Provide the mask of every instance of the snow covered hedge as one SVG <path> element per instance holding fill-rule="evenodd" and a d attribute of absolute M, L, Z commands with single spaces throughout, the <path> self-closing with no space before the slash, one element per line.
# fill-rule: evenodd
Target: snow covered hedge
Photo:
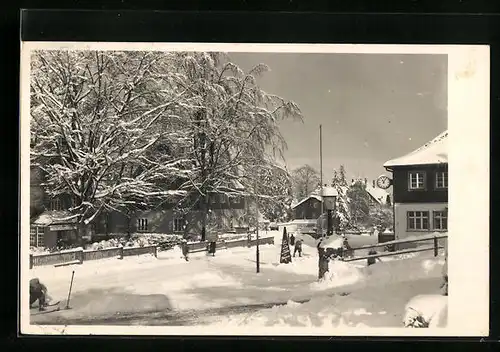
<path fill-rule="evenodd" d="M 85 250 L 102 250 L 110 248 L 123 247 L 144 247 L 156 245 L 162 250 L 167 250 L 172 248 L 181 242 L 182 236 L 180 235 L 164 234 L 153 233 L 149 234 L 145 233 L 136 233 L 128 238 L 124 235 L 120 237 L 120 234 L 113 234 L 113 238 L 92 243 L 84 247 Z M 39 254 L 59 252 L 69 251 L 73 251 L 77 248 L 64 249 L 56 248 L 30 247 L 30 254 Z"/>

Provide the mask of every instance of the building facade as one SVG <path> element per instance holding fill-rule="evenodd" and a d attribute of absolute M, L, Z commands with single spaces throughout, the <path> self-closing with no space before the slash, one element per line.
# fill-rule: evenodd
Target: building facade
<path fill-rule="evenodd" d="M 447 143 L 448 132 L 445 131 L 428 143 L 407 155 L 386 162 L 384 166 L 392 175 L 395 239 L 400 239 L 411 236 L 420 235 L 436 232 L 448 232 L 448 178 Z"/>
<path fill-rule="evenodd" d="M 318 195 L 311 195 L 303 199 L 296 204 L 292 205 L 293 215 L 294 220 L 317 220 L 321 214 L 322 197 Z"/>
<path fill-rule="evenodd" d="M 175 209 L 176 202 L 172 202 L 153 209 L 133 213 L 128 216 L 116 211 L 102 213 L 87 227 L 83 237 L 84 242 L 94 242 L 114 236 L 138 233 L 156 233 L 200 236 L 204 214 L 197 206 L 189 211 L 180 212 Z M 78 225 L 75 217 L 69 210 L 74 203 L 73 198 L 63 195 L 50 199 L 41 186 L 43 178 L 41 172 L 32 168 L 30 178 L 30 246 L 52 248 L 62 245 L 68 245 L 77 241 Z M 215 194 L 209 195 L 209 214 L 207 224 L 207 228 L 212 231 L 237 232 L 245 232 L 249 229 L 248 210 L 251 203 L 247 197 L 239 195 L 229 196 L 225 193 Z M 243 190 L 241 185 L 233 185 L 232 189 Z"/>

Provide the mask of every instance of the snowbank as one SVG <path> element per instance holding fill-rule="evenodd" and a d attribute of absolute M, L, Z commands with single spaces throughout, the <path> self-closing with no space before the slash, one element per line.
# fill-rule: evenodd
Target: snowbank
<path fill-rule="evenodd" d="M 415 257 L 403 260 L 392 260 L 385 262 L 379 262 L 368 267 L 360 263 L 354 264 L 354 262 L 345 262 L 334 260 L 330 261 L 329 266 L 329 270 L 322 281 L 311 284 L 311 288 L 317 290 L 322 290 L 334 287 L 346 286 L 356 284 L 356 286 L 370 286 L 385 285 L 429 278 L 437 278 L 441 276 L 441 272 L 444 264 L 444 258 L 440 257 L 435 258 L 428 255 L 415 256 Z"/>
<path fill-rule="evenodd" d="M 356 322 L 349 319 L 352 315 L 357 316 L 366 314 L 372 315 L 365 310 L 367 309 L 351 308 L 346 307 L 358 307 L 364 303 L 338 296 L 336 297 L 319 297 L 302 304 L 292 301 L 288 301 L 286 305 L 277 305 L 269 309 L 266 309 L 250 315 L 241 315 L 225 317 L 213 325 L 226 326 L 242 325 L 253 326 L 294 327 L 317 327 L 330 328 L 353 327 L 367 327 L 361 322 Z"/>

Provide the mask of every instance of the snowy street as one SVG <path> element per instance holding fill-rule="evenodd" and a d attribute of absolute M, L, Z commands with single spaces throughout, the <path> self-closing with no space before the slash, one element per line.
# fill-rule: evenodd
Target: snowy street
<path fill-rule="evenodd" d="M 369 326 L 400 326 L 404 307 L 407 301 L 415 295 L 439 292 L 440 274 L 444 260 L 427 252 L 402 259 L 390 257 L 368 268 L 365 261 L 349 263 L 331 262 L 330 268 L 334 275 L 328 273 L 327 281 L 317 283 L 317 253 L 311 242 L 304 244 L 304 257 L 294 259 L 291 264 L 279 264 L 280 241 L 276 241 L 277 245 L 261 245 L 261 272 L 256 274 L 255 249 L 244 247 L 218 251 L 214 257 L 199 253 L 191 254 L 189 262 L 184 261 L 178 249 L 159 253 L 158 259 L 150 256 L 100 260 L 69 267 L 39 267 L 31 270 L 31 277 L 38 277 L 48 286 L 49 294 L 56 300 L 61 300 L 61 311 L 47 314 L 33 315 L 30 321 L 35 324 L 84 324 L 189 325 L 201 324 L 218 325 L 235 325 L 334 326 L 363 324 Z M 71 274 L 74 269 L 75 274 L 69 310 L 65 310 Z"/>

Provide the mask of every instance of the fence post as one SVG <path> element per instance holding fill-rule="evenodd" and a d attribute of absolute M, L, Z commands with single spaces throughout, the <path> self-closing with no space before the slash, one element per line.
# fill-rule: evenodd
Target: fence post
<path fill-rule="evenodd" d="M 79 253 L 80 259 L 80 263 L 82 264 L 84 260 L 84 252 L 83 248 L 79 251 L 80 255 Z"/>
<path fill-rule="evenodd" d="M 157 257 L 157 246 L 156 245 L 152 248 L 154 248 L 154 255 L 156 259 Z"/>
<path fill-rule="evenodd" d="M 118 259 L 123 259 L 124 255 L 124 250 L 122 245 L 120 248 L 119 255 Z"/>
<path fill-rule="evenodd" d="M 31 253 L 30 253 L 29 260 L 29 268 L 32 269 L 33 267 L 33 262 L 34 262 L 33 258 L 33 254 Z"/>
<path fill-rule="evenodd" d="M 438 255 L 438 240 L 436 236 L 435 235 L 433 239 L 434 243 L 434 256 L 437 257 Z"/>

